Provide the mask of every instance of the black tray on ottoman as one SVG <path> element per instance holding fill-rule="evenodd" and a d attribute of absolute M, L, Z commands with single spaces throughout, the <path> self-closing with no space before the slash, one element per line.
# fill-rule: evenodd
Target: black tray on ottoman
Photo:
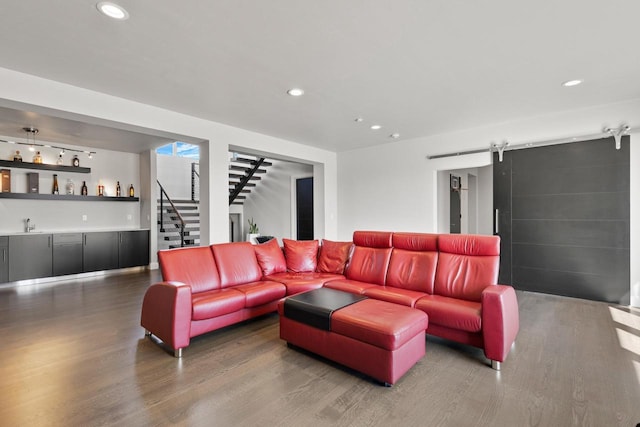
<path fill-rule="evenodd" d="M 286 298 L 284 302 L 284 316 L 293 320 L 324 330 L 330 330 L 331 314 L 337 310 L 367 298 L 367 297 L 327 288 L 320 288 L 315 290 L 302 293 Z"/>

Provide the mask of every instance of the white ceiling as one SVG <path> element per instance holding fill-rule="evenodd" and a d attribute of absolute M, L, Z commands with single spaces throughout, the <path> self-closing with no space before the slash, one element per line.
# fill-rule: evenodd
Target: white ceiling
<path fill-rule="evenodd" d="M 341 151 L 388 142 L 390 133 L 399 132 L 401 140 L 545 114 L 640 98 L 640 57 L 638 53 L 640 0 L 600 0 L 524 1 L 502 0 L 469 1 L 455 0 L 337 0 L 315 1 L 285 0 L 193 0 L 181 2 L 166 0 L 117 0 L 130 14 L 128 21 L 116 22 L 97 13 L 94 0 L 1 0 L 0 5 L 0 66 L 187 114 L 334 151 Z M 300 99 L 286 95 L 286 90 L 297 85 L 307 92 Z M 562 82 L 577 77 L 586 82 L 574 88 L 561 87 Z M 384 126 L 379 132 L 368 129 L 373 122 Z M 362 123 L 353 122 L 357 116 L 365 118 Z"/>

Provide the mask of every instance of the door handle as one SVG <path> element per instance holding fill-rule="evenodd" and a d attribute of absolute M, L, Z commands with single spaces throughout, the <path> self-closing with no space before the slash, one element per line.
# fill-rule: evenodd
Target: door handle
<path fill-rule="evenodd" d="M 494 230 L 494 234 L 498 234 L 499 232 L 499 209 L 495 209 L 495 217 L 494 222 L 495 220 Z"/>

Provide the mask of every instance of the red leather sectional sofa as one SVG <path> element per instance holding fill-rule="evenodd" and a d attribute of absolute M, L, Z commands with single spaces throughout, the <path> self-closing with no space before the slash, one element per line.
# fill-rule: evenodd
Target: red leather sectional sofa
<path fill-rule="evenodd" d="M 275 239 L 261 245 L 252 246 L 248 243 L 233 243 L 159 251 L 158 256 L 164 281 L 150 286 L 143 300 L 141 323 L 147 334 L 155 335 L 173 349 L 176 356 L 181 356 L 181 349 L 189 345 L 190 338 L 222 327 L 276 310 L 278 301 L 285 296 L 324 286 L 410 307 L 426 312 L 429 317 L 427 333 L 482 348 L 494 369 L 498 369 L 507 356 L 519 329 L 519 317 L 516 295 L 512 287 L 497 284 L 499 261 L 499 237 L 493 236 L 355 231 L 352 242 L 324 242 L 320 248 L 317 241 L 298 241 L 283 239 L 283 251 Z"/>

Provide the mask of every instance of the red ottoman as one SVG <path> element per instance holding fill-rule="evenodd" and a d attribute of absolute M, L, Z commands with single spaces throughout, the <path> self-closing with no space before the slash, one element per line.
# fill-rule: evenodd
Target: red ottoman
<path fill-rule="evenodd" d="M 420 310 L 378 300 L 365 299 L 334 311 L 331 315 L 330 330 L 324 330 L 289 318 L 284 315 L 284 300 L 279 303 L 280 325 L 280 337 L 289 343 L 361 372 L 387 385 L 393 384 L 425 355 L 425 331 L 428 325 L 428 316 Z"/>

